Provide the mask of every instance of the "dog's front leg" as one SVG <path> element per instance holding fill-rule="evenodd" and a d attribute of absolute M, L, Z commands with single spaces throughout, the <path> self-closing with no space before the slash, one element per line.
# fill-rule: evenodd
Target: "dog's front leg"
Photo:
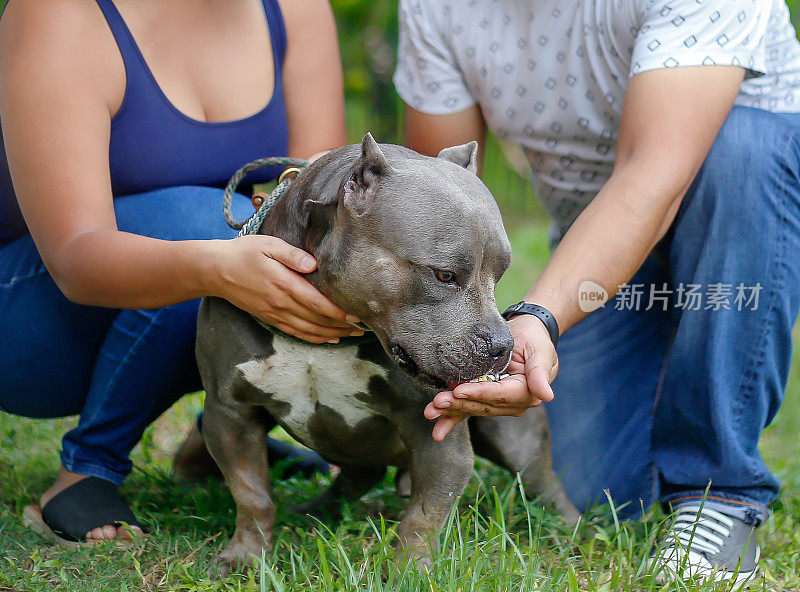
<path fill-rule="evenodd" d="M 411 453 L 411 497 L 409 505 L 398 528 L 399 546 L 402 555 L 398 558 L 404 561 L 416 560 L 420 567 L 428 568 L 431 564 L 431 555 L 436 547 L 438 533 L 446 521 L 455 501 L 463 492 L 470 478 L 474 463 L 467 425 L 463 422 L 454 428 L 443 442 L 435 442 L 431 436 L 431 426 L 426 422 L 420 422 L 418 418 L 412 418 L 413 424 L 400 429 L 401 435 Z"/>
<path fill-rule="evenodd" d="M 260 558 L 262 548 L 271 549 L 273 538 L 272 531 L 275 520 L 276 510 L 269 492 L 269 471 L 267 453 L 267 435 L 269 420 L 264 408 L 241 405 L 224 405 L 214 397 L 207 397 L 203 422 L 203 433 L 208 449 L 220 468 L 237 506 L 237 513 L 235 531 L 229 543 L 217 557 L 213 568 L 219 576 L 223 577 L 245 565 L 249 561 Z"/>

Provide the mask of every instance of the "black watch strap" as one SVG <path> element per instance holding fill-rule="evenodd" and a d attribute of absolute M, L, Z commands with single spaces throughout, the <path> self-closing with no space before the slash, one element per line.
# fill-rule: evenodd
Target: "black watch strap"
<path fill-rule="evenodd" d="M 541 320 L 545 326 L 548 332 L 554 347 L 557 347 L 560 331 L 556 319 L 550 311 L 539 305 L 522 301 L 507 308 L 502 314 L 503 318 L 508 321 L 512 318 L 521 314 L 525 314 L 534 316 Z"/>

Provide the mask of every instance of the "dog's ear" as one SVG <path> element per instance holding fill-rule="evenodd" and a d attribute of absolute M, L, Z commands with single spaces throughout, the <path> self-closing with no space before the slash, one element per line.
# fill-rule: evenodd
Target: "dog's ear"
<path fill-rule="evenodd" d="M 381 177 L 387 173 L 391 168 L 384 154 L 369 131 L 362 139 L 360 156 L 356 162 L 350 177 L 346 182 L 344 188 L 344 204 L 354 208 L 359 214 L 363 212 L 377 193 Z"/>
<path fill-rule="evenodd" d="M 477 175 L 478 165 L 477 166 L 478 156 L 478 143 L 474 140 L 466 144 L 445 148 L 438 155 L 439 158 L 452 162 L 466 169 L 472 173 Z"/>

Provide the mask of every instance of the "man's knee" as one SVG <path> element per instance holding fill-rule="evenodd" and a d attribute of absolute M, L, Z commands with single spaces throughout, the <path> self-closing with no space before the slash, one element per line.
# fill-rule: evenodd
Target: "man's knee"
<path fill-rule="evenodd" d="M 701 222 L 708 233 L 715 225 L 721 233 L 717 235 L 720 240 L 725 236 L 735 237 L 755 228 L 767 230 L 776 224 L 785 213 L 787 195 L 800 196 L 798 181 L 800 166 L 796 149 L 796 129 L 782 116 L 753 108 L 735 107 L 721 129 L 684 201 L 679 217 Z"/>
<path fill-rule="evenodd" d="M 733 200 L 738 195 L 748 201 L 765 197 L 762 192 L 752 190 L 764 188 L 777 175 L 785 172 L 785 167 L 798 161 L 793 149 L 795 131 L 781 116 L 758 109 L 736 106 L 730 113 L 713 144 L 698 176 L 698 182 L 718 190 L 710 192 L 730 198 L 725 201 L 742 203 L 742 199 Z"/>

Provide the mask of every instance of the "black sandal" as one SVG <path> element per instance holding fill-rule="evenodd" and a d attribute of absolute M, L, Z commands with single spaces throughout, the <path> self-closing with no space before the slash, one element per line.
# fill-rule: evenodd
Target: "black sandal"
<path fill-rule="evenodd" d="M 121 500 L 115 484 L 97 477 L 87 477 L 58 493 L 41 509 L 37 506 L 27 506 L 23 512 L 23 523 L 44 538 L 58 545 L 72 548 L 92 545 L 85 540 L 85 535 L 95 528 L 106 525 L 119 526 L 123 524 L 140 528 L 145 533 L 149 532 L 147 527 L 138 521 L 128 506 Z M 129 543 L 129 540 L 114 540 L 118 542 Z"/>

